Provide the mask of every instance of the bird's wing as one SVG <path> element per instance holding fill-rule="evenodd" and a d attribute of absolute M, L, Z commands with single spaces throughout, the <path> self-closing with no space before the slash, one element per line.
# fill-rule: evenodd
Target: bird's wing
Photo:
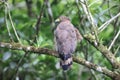
<path fill-rule="evenodd" d="M 83 38 L 77 28 L 75 28 L 76 35 L 77 37 L 77 41 L 80 42 Z"/>
<path fill-rule="evenodd" d="M 65 54 L 72 53 L 75 51 L 76 45 L 76 35 L 73 25 L 69 24 L 65 23 L 67 24 L 64 24 L 58 25 L 56 29 L 54 34 L 56 39 L 56 44 L 57 50 L 60 54 L 63 53 Z M 63 25 L 65 26 L 62 26 Z"/>

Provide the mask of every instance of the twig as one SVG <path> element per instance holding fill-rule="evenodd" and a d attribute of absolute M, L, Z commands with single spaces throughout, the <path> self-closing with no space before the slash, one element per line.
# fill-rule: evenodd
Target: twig
<path fill-rule="evenodd" d="M 88 19 L 92 25 L 92 27 L 97 27 L 97 26 L 94 22 L 94 20 L 90 11 L 87 5 L 87 2 L 85 0 L 81 0 L 84 1 L 84 5 L 82 2 L 81 4 L 86 15 L 87 15 Z"/>
<path fill-rule="evenodd" d="M 28 15 L 31 17 L 33 17 L 32 6 L 32 0 L 25 0 L 27 5 Z"/>
<path fill-rule="evenodd" d="M 120 16 L 120 11 L 118 14 L 107 21 L 98 28 L 99 34 L 101 32 L 106 28 L 107 28 L 108 25 L 114 20 L 118 17 Z"/>
<path fill-rule="evenodd" d="M 111 1 L 107 0 L 108 11 L 110 18 L 112 17 L 111 13 L 110 9 L 111 11 L 110 6 L 110 2 Z"/>
<path fill-rule="evenodd" d="M 84 1 L 79 0 L 76 0 L 77 4 L 78 2 L 79 1 L 81 3 L 85 4 Z"/>
<path fill-rule="evenodd" d="M 13 80 L 15 79 L 18 74 L 18 69 L 24 57 L 26 57 L 27 53 L 26 51 L 25 53 L 19 61 L 15 69 L 15 74 L 12 79 Z"/>
<path fill-rule="evenodd" d="M 95 79 L 95 80 L 99 80 L 98 79 L 94 71 L 90 69 L 90 70 L 92 74 Z"/>
<path fill-rule="evenodd" d="M 44 3 L 41 8 L 41 9 L 37 22 L 35 26 L 36 28 L 36 34 L 38 37 L 39 30 L 39 26 L 41 23 L 41 18 L 43 14 L 44 8 Z"/>
<path fill-rule="evenodd" d="M 8 43 L 0 42 L 0 47 L 2 48 L 6 48 L 16 50 L 22 50 L 27 52 L 31 52 L 39 54 L 43 54 L 52 56 L 56 57 L 59 57 L 58 53 L 56 51 L 45 48 L 37 48 L 33 46 L 26 46 L 16 43 Z M 116 72 L 113 72 L 110 70 L 104 67 L 99 66 L 90 62 L 85 60 L 85 59 L 79 57 L 79 58 L 73 56 L 73 61 L 79 64 L 81 64 L 87 67 L 97 71 L 106 75 L 112 78 L 120 77 L 118 76 L 120 75 Z"/>
<path fill-rule="evenodd" d="M 117 32 L 118 28 L 117 28 L 119 24 L 118 25 L 119 21 L 119 17 L 117 17 L 113 24 L 114 28 L 114 36 Z M 120 6 L 118 11 L 119 13 L 120 11 Z"/>
<path fill-rule="evenodd" d="M 81 4 L 85 13 L 86 14 L 88 19 L 92 26 L 91 30 L 93 31 L 91 32 L 94 32 L 97 43 L 99 40 L 97 34 L 98 33 L 97 30 L 97 25 L 96 25 L 91 13 L 87 5 L 87 4 L 86 0 L 82 0 L 81 1 L 85 3 L 83 4 L 82 2 Z"/>
<path fill-rule="evenodd" d="M 96 0 L 94 1 L 89 5 L 87 6 L 90 7 L 97 2 L 101 0 Z"/>
<path fill-rule="evenodd" d="M 120 62 L 117 61 L 114 55 L 111 51 L 109 51 L 107 47 L 102 44 L 99 43 L 97 46 L 94 44 L 95 40 L 94 41 L 94 36 L 93 35 L 89 33 L 89 34 L 84 35 L 84 38 L 91 44 L 99 51 L 105 56 L 114 68 L 119 69 L 120 69 Z"/>
<path fill-rule="evenodd" d="M 8 15 L 13 29 L 16 37 L 19 42 L 20 44 L 21 42 L 16 31 L 15 27 L 13 23 L 9 9 L 9 7 L 8 3 L 4 3 L 6 4 L 6 8 L 8 9 Z"/>
<path fill-rule="evenodd" d="M 115 56 L 120 48 L 120 44 L 114 53 Z"/>
<path fill-rule="evenodd" d="M 41 8 L 40 13 L 37 20 L 35 27 L 36 31 L 36 33 L 34 41 L 35 43 L 39 34 L 40 29 L 41 19 L 43 14 L 44 8 L 44 2 Z"/>
<path fill-rule="evenodd" d="M 45 0 L 45 3 L 47 7 L 49 17 L 51 21 L 51 26 L 54 27 L 55 23 L 54 25 L 54 20 L 52 11 L 51 6 L 49 0 Z"/>
<path fill-rule="evenodd" d="M 77 0 L 75 0 L 76 6 L 78 10 L 77 13 L 78 11 L 79 21 L 80 22 L 82 26 L 84 26 L 84 21 L 86 18 L 86 16 L 82 16 L 81 18 L 81 12 L 80 8 L 82 7 L 79 7 L 79 1 Z M 85 30 L 85 28 L 86 27 L 81 27 L 84 33 Z M 83 2 L 83 4 L 84 4 L 84 3 Z M 79 26 L 80 26 L 80 25 L 79 24 Z"/>
<path fill-rule="evenodd" d="M 108 49 L 109 51 L 111 49 L 116 40 L 120 34 L 120 29 L 118 32 L 111 43 Z"/>
<path fill-rule="evenodd" d="M 10 20 L 12 27 L 16 37 L 20 44 L 22 44 L 19 38 L 14 25 L 12 20 L 10 12 L 8 3 L 6 2 L 5 1 L 5 6 L 6 10 L 5 15 L 5 19 L 8 32 L 11 40 L 13 41 L 12 37 L 11 36 L 9 28 L 7 22 L 7 16 L 6 18 L 7 14 L 7 10 L 8 12 L 9 20 Z M 19 65 L 21 62 L 23 58 L 21 58 L 18 64 L 16 69 L 16 73 L 14 77 L 13 76 L 13 80 L 14 80 L 14 79 L 16 76 L 18 72 Z M 24 58 L 24 55 L 23 56 Z"/>
<path fill-rule="evenodd" d="M 81 16 L 80 12 L 79 3 L 78 5 L 78 0 L 75 0 L 76 4 L 78 10 L 79 18 L 80 19 L 80 14 Z M 80 21 L 81 21 L 82 20 L 80 20 Z"/>
<path fill-rule="evenodd" d="M 4 5 L 5 7 L 5 18 L 4 16 L 5 20 L 5 23 L 7 28 L 8 34 L 10 38 L 10 39 L 13 43 L 13 39 L 11 35 L 10 30 L 8 26 L 7 17 L 7 11 L 8 11 L 6 7 L 6 5 Z"/>

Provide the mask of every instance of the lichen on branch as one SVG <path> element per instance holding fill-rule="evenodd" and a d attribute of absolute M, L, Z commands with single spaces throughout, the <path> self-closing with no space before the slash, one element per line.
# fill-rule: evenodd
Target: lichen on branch
<path fill-rule="evenodd" d="M 34 46 L 25 46 L 18 43 L 8 43 L 0 42 L 0 46 L 1 48 L 5 48 L 15 50 L 21 50 L 33 53 L 40 54 L 51 55 L 49 56 L 59 57 L 57 52 L 53 50 L 46 48 L 38 48 Z M 112 78 L 117 77 L 115 76 L 119 76 L 119 74 L 115 72 L 113 72 L 110 70 L 104 67 L 99 66 L 90 62 L 85 60 L 85 59 L 78 57 L 80 58 L 78 58 L 74 56 L 73 57 L 73 61 L 79 64 L 81 64 L 89 68 L 104 74 Z"/>

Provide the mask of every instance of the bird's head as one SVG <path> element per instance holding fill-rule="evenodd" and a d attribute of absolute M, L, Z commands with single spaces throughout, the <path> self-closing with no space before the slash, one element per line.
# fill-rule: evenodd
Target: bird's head
<path fill-rule="evenodd" d="M 61 16 L 55 20 L 55 24 L 56 22 L 57 24 L 64 21 L 69 21 L 71 20 L 67 17 L 65 16 Z"/>

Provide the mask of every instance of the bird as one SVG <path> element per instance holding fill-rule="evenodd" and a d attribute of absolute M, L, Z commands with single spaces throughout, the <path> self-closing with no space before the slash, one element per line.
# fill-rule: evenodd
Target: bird
<path fill-rule="evenodd" d="M 73 62 L 72 55 L 75 51 L 77 44 L 77 42 L 80 42 L 83 38 L 77 28 L 75 28 L 73 24 L 71 22 L 69 18 L 65 16 L 60 16 L 59 18 L 55 20 L 56 28 L 55 26 L 54 32 L 54 36 L 55 48 L 59 55 L 60 59 L 60 65 L 64 71 L 68 70 L 70 69 Z"/>

